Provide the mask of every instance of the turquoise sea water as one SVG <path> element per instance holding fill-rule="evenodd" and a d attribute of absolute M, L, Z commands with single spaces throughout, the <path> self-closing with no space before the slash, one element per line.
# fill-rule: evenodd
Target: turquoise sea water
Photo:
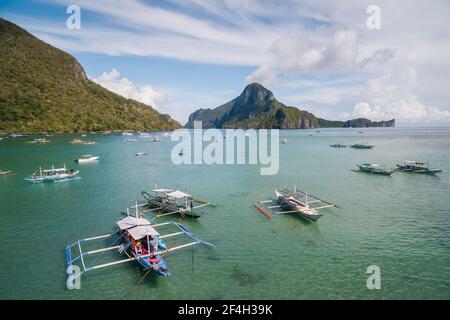
<path fill-rule="evenodd" d="M 69 144 L 74 135 L 55 136 L 49 145 L 26 144 L 24 139 L 6 139 L 0 142 L 0 168 L 12 169 L 16 175 L 0 177 L 0 299 L 354 299 L 450 299 L 450 128 L 382 128 L 376 129 L 333 129 L 280 131 L 280 138 L 288 138 L 288 144 L 280 146 L 280 170 L 276 176 L 261 176 L 256 165 L 212 166 L 203 165 L 177 166 L 170 162 L 170 150 L 175 143 L 167 140 L 157 143 L 148 138 L 138 138 L 136 143 L 125 143 L 122 136 L 89 135 L 88 139 L 99 141 L 98 145 L 82 146 Z M 152 274 L 134 289 L 144 273 L 133 263 L 120 265 L 82 275 L 81 290 L 67 290 L 66 283 L 64 246 L 78 239 L 111 232 L 122 211 L 135 200 L 140 200 L 140 191 L 151 189 L 156 182 L 159 186 L 178 187 L 218 205 L 197 221 L 177 217 L 161 218 L 161 222 L 173 220 L 183 223 L 203 238 L 216 244 L 218 249 L 199 247 L 173 253 L 165 258 L 173 274 L 165 279 Z M 325 209 L 319 223 L 311 223 L 293 215 L 279 216 L 270 221 L 251 207 L 253 202 L 273 197 L 273 189 L 285 185 L 296 184 L 298 188 L 341 205 L 344 209 Z M 432 176 L 395 173 L 390 177 L 356 173 L 350 170 L 359 162 L 383 163 L 390 167 L 406 159 L 430 160 L 431 166 L 444 169 L 437 177 Z M 64 165 L 79 169 L 82 180 L 62 183 L 30 184 L 22 179 L 40 166 Z M 368 290 L 366 286 L 366 268 L 377 264 L 381 269 L 381 290 Z M 365 141 L 375 145 L 374 150 L 335 149 L 328 146 L 334 143 L 350 143 Z M 103 157 L 98 164 L 77 165 L 71 161 L 82 154 L 98 154 Z M 136 157 L 135 152 L 148 152 L 146 157 Z M 101 256 L 102 260 L 117 257 L 110 254 Z M 100 241 L 97 245 L 107 245 L 108 241 Z"/>

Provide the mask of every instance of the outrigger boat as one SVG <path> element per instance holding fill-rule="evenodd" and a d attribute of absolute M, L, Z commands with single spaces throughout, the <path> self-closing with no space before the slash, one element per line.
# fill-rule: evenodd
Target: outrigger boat
<path fill-rule="evenodd" d="M 337 148 L 345 148 L 348 146 L 340 143 L 335 143 L 337 144 L 331 144 L 330 147 Z"/>
<path fill-rule="evenodd" d="M 358 143 L 351 145 L 352 148 L 357 149 L 372 149 L 374 146 L 364 142 L 365 143 Z"/>
<path fill-rule="evenodd" d="M 4 169 L 0 169 L 0 176 L 4 176 L 13 174 L 13 171 L 12 170 Z"/>
<path fill-rule="evenodd" d="M 72 141 L 71 142 L 72 144 L 83 145 L 89 145 L 96 144 L 96 142 L 94 141 L 85 141 L 79 138 L 76 138 Z"/>
<path fill-rule="evenodd" d="M 68 180 L 79 179 L 79 171 L 72 169 L 66 169 L 65 164 L 63 168 L 54 168 L 52 165 L 52 169 L 44 170 L 40 167 L 39 172 L 35 171 L 32 175 L 25 178 L 24 179 L 30 182 L 36 183 L 56 181 L 64 181 Z"/>
<path fill-rule="evenodd" d="M 316 222 L 322 216 L 319 212 L 319 210 L 332 207 L 341 208 L 340 206 L 321 199 L 317 197 L 296 189 L 297 188 L 291 189 L 286 187 L 284 188 L 275 190 L 276 200 L 269 200 L 259 201 L 254 204 L 255 208 L 271 220 L 273 215 L 278 215 L 282 214 L 295 213 L 309 220 Z M 315 205 L 319 204 L 319 206 Z"/>
<path fill-rule="evenodd" d="M 87 163 L 98 162 L 100 158 L 100 156 L 88 155 L 83 155 L 79 158 L 74 160 L 74 162 L 81 164 L 82 163 Z"/>
<path fill-rule="evenodd" d="M 166 263 L 163 258 L 167 254 L 180 249 L 189 247 L 200 244 L 215 248 L 213 244 L 205 241 L 200 238 L 183 225 L 175 222 L 168 222 L 157 224 L 153 224 L 148 220 L 140 216 L 137 203 L 135 204 L 135 216 L 131 216 L 127 208 L 127 217 L 115 222 L 119 230 L 115 233 L 97 236 L 78 240 L 65 248 L 67 264 L 68 268 L 76 262 L 80 260 L 82 269 L 77 276 L 81 276 L 83 273 L 133 261 L 137 261 L 144 271 L 154 271 L 159 275 L 168 277 L 171 273 Z M 126 256 L 127 258 L 92 266 L 87 266 L 86 256 L 90 256 L 102 252 L 115 251 Z M 82 244 L 92 241 L 110 238 L 116 238 L 109 247 L 88 251 L 83 251 Z M 166 239 L 183 235 L 194 241 L 176 246 L 170 246 L 165 243 Z M 164 226 L 176 226 L 177 232 L 162 235 L 157 229 Z M 79 252 L 75 258 L 72 254 L 74 250 Z"/>
<path fill-rule="evenodd" d="M 26 143 L 35 144 L 46 144 L 52 142 L 48 139 L 44 138 L 37 138 L 30 141 Z"/>
<path fill-rule="evenodd" d="M 176 214 L 183 216 L 181 217 L 197 218 L 201 217 L 204 213 L 197 212 L 196 210 L 207 206 L 215 206 L 206 200 L 202 200 L 194 196 L 178 190 L 167 189 L 163 188 L 156 188 L 151 191 L 155 194 L 152 194 L 145 191 L 140 192 L 147 202 L 140 205 L 148 208 L 143 212 L 152 212 L 156 214 L 156 217 L 166 216 Z"/>
<path fill-rule="evenodd" d="M 391 175 L 391 174 L 396 171 L 392 169 L 386 169 L 385 166 L 377 164 L 365 163 L 363 164 L 359 164 L 357 165 L 358 169 L 353 169 L 353 171 L 358 172 L 362 172 L 374 174 L 385 175 Z"/>
<path fill-rule="evenodd" d="M 429 162 L 414 161 L 408 160 L 410 161 L 404 161 L 404 163 L 400 165 L 401 164 L 397 164 L 397 167 L 399 171 L 414 173 L 425 174 L 436 174 L 442 172 L 442 170 L 440 169 L 436 169 L 430 168 Z"/>

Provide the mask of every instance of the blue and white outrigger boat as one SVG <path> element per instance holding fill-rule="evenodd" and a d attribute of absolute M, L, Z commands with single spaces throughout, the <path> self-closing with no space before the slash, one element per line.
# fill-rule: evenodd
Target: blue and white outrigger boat
<path fill-rule="evenodd" d="M 168 277 L 171 273 L 166 263 L 163 258 L 167 254 L 180 249 L 190 247 L 199 244 L 203 244 L 210 247 L 215 248 L 214 245 L 201 239 L 180 223 L 174 222 L 166 222 L 157 224 L 153 224 L 140 213 L 137 202 L 134 208 L 136 213 L 134 216 L 130 215 L 130 209 L 127 207 L 127 216 L 116 222 L 118 229 L 116 233 L 102 235 L 78 240 L 72 244 L 66 246 L 66 252 L 67 266 L 71 268 L 78 260 L 81 264 L 81 271 L 78 276 L 87 272 L 112 266 L 128 262 L 136 261 L 145 271 L 154 271 L 159 275 Z M 86 258 L 95 254 L 109 252 L 108 251 L 117 252 L 126 256 L 126 258 L 91 266 L 87 265 Z M 97 240 L 110 238 L 114 239 L 109 247 L 88 251 L 83 250 L 82 245 Z M 193 241 L 188 242 L 177 246 L 171 246 L 165 243 L 165 240 L 174 237 L 184 235 Z M 164 226 L 174 226 L 178 231 L 162 235 L 157 229 Z M 78 255 L 73 258 L 72 251 L 78 251 Z"/>
<path fill-rule="evenodd" d="M 65 164 L 63 168 L 54 168 L 53 165 L 51 169 L 43 170 L 40 166 L 39 171 L 35 172 L 31 175 L 25 178 L 24 179 L 30 182 L 35 183 L 47 182 L 56 181 L 64 181 L 77 179 L 81 178 L 78 175 L 80 171 L 72 169 L 67 169 Z"/>

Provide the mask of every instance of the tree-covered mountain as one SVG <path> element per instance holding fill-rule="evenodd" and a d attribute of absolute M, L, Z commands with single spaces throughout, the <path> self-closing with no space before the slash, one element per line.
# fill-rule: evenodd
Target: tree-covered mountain
<path fill-rule="evenodd" d="M 161 114 L 149 106 L 113 93 L 88 79 L 82 67 L 74 57 L 40 40 L 15 24 L 0 18 L 0 130 L 10 132 L 15 131 L 38 132 L 44 131 L 59 132 L 68 132 L 114 130 L 170 130 L 180 127 L 179 123 L 171 119 L 170 116 Z"/>
<path fill-rule="evenodd" d="M 230 101 L 214 109 L 201 109 L 197 110 L 190 115 L 186 128 L 193 128 L 194 121 L 202 121 L 203 128 L 240 128 L 295 129 L 324 128 L 361 127 L 391 127 L 395 126 L 395 120 L 375 122 L 365 119 L 360 119 L 350 120 L 346 122 L 340 121 L 332 121 L 315 117 L 315 115 L 307 111 L 300 110 L 295 107 L 285 105 L 281 103 L 274 97 L 273 93 L 258 83 L 252 83 L 245 88 L 241 95 Z"/>
<path fill-rule="evenodd" d="M 357 118 L 359 119 L 350 120 L 346 121 L 343 126 L 344 128 L 348 128 L 373 127 L 395 127 L 395 119 L 394 119 L 387 121 L 380 121 L 376 122 L 365 118 Z"/>
<path fill-rule="evenodd" d="M 191 114 L 186 125 L 187 128 L 192 128 L 195 121 L 202 121 L 204 128 L 277 128 L 283 129 L 310 128 L 315 128 L 319 126 L 317 119 L 314 115 L 306 111 L 302 111 L 294 107 L 288 107 L 281 103 L 274 97 L 273 93 L 257 83 L 253 83 L 246 87 L 240 96 L 214 109 L 200 109 Z"/>

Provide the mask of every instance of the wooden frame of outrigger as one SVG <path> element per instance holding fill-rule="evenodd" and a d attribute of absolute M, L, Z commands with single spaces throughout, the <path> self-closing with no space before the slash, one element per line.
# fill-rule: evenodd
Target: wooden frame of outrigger
<path fill-rule="evenodd" d="M 268 218 L 270 220 L 276 215 L 293 213 L 297 213 L 299 212 L 294 210 L 286 211 L 277 211 L 273 209 L 282 208 L 283 206 L 278 199 L 268 199 L 266 200 L 258 201 L 253 204 L 253 207 Z M 295 186 L 293 190 L 286 187 L 280 190 L 285 192 L 289 192 L 293 197 L 300 201 L 304 201 L 305 204 L 309 206 L 311 204 L 318 203 L 322 203 L 326 205 L 316 207 L 311 207 L 317 210 L 319 210 L 332 207 L 341 208 L 339 205 L 326 201 L 315 196 L 311 195 L 306 192 L 299 190 L 298 191 Z M 311 201 L 308 201 L 308 197 L 309 198 L 315 199 Z M 299 196 L 303 196 L 302 200 Z"/>
<path fill-rule="evenodd" d="M 148 201 L 139 205 L 139 206 L 144 207 L 146 206 L 153 207 L 142 211 L 144 213 L 150 212 L 154 212 L 156 217 L 161 217 L 175 214 L 179 214 L 184 217 L 188 214 L 194 214 L 194 210 L 204 207 L 209 206 L 214 206 L 216 205 L 210 202 L 185 193 L 177 190 L 162 189 L 158 189 L 155 184 L 155 189 L 151 190 L 156 193 L 154 197 L 144 190 L 141 195 Z M 176 202 L 176 197 L 174 201 L 170 199 L 170 192 L 180 192 L 184 194 L 184 207 Z M 160 197 L 157 193 L 165 193 L 164 197 L 169 201 L 166 206 L 164 203 L 159 204 L 152 204 L 151 199 Z M 171 211 L 169 208 L 170 207 L 169 203 L 175 205 L 180 209 Z M 194 206 L 189 206 L 188 203 L 193 203 L 196 202 L 201 204 Z"/>
<path fill-rule="evenodd" d="M 120 234 L 117 239 L 113 242 L 111 246 L 104 248 L 88 251 L 83 251 L 82 247 L 82 243 L 108 238 L 117 235 L 117 233 L 106 234 L 78 240 L 71 245 L 67 245 L 65 249 L 67 265 L 69 267 L 79 260 L 80 260 L 82 268 L 81 272 L 74 277 L 76 278 L 87 272 L 129 262 L 135 261 L 157 255 L 170 253 L 171 252 L 198 244 L 203 244 L 215 248 L 215 245 L 203 240 L 183 225 L 179 223 L 171 221 L 157 224 L 150 225 L 155 228 L 167 225 L 175 225 L 180 231 L 159 236 L 159 238 L 163 239 L 180 235 L 185 235 L 194 240 L 194 241 L 181 245 L 162 250 L 137 257 L 128 256 L 128 258 L 115 261 L 87 267 L 84 258 L 89 255 L 111 251 L 116 249 L 121 252 L 122 245 L 114 245 L 123 237 Z M 72 251 L 74 247 L 78 249 L 79 255 L 72 259 Z M 138 210 L 137 204 L 135 209 Z"/>

